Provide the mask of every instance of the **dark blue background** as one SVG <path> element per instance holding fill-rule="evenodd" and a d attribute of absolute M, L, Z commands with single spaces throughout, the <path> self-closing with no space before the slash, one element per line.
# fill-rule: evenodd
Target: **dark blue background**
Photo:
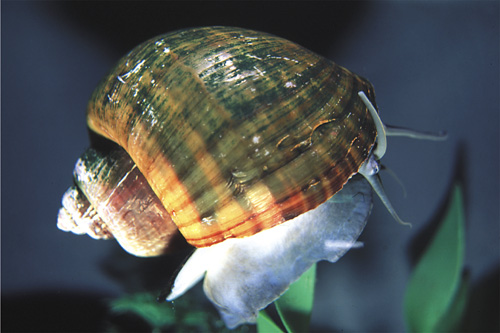
<path fill-rule="evenodd" d="M 71 183 L 72 169 L 77 158 L 89 144 L 84 114 L 88 98 L 99 80 L 123 54 L 145 39 L 183 27 L 210 25 L 233 25 L 265 31 L 293 40 L 369 79 L 374 85 L 382 118 L 386 123 L 426 130 L 448 130 L 449 138 L 446 142 L 431 142 L 389 137 L 389 148 L 382 162 L 394 171 L 405 185 L 408 194 L 405 198 L 400 187 L 389 174 L 382 174 L 387 193 L 402 218 L 413 222 L 414 228 L 410 229 L 397 225 L 377 199 L 369 223 L 361 237 L 366 247 L 351 251 L 336 264 L 319 264 L 317 292 L 312 322 L 315 329 L 354 331 L 399 331 L 404 329 L 402 306 L 404 292 L 415 256 L 425 244 L 455 179 L 461 180 L 465 188 L 467 228 L 466 263 L 471 275 L 476 313 L 493 314 L 498 328 L 499 204 L 499 1 L 431 2 L 314 2 L 238 3 L 114 2 L 16 2 L 2 1 L 2 319 L 3 329 L 91 330 L 100 328 L 101 298 L 147 287 L 147 283 L 137 284 L 134 271 L 169 281 L 175 259 L 136 259 L 123 252 L 113 241 L 98 241 L 62 232 L 56 228 L 56 218 L 62 194 Z M 70 326 L 89 317 L 86 326 Z M 490 294 L 483 301 L 481 290 Z"/>

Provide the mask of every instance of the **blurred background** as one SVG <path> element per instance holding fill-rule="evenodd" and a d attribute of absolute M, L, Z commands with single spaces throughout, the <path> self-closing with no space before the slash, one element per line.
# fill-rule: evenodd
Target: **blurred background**
<path fill-rule="evenodd" d="M 370 220 L 360 239 L 365 244 L 364 248 L 352 250 L 336 264 L 322 263 L 318 266 L 317 290 L 312 319 L 313 331 L 404 331 L 403 296 L 413 266 L 439 220 L 452 184 L 459 180 L 465 188 L 466 220 L 466 265 L 471 277 L 471 298 L 467 314 L 476 325 L 471 330 L 498 330 L 500 233 L 499 223 L 499 1 L 357 2 L 115 2 L 25 2 L 1 1 L 2 86 L 1 102 L 2 174 L 1 255 L 2 331 L 103 331 L 107 315 L 106 300 L 130 292 L 146 290 L 160 293 L 188 252 L 156 259 L 138 259 L 127 254 L 113 241 L 100 241 L 59 231 L 55 224 L 62 194 L 72 183 L 72 170 L 76 160 L 89 144 L 85 118 L 86 103 L 97 83 L 122 55 L 144 40 L 180 28 L 211 25 L 229 25 L 265 31 L 294 41 L 369 79 L 375 87 L 381 117 L 385 123 L 431 131 L 448 130 L 449 140 L 442 142 L 419 141 L 403 138 L 391 138 L 383 163 L 397 174 L 407 191 L 407 196 L 389 173 L 382 174 L 387 193 L 400 216 L 413 223 L 413 229 L 397 225 L 377 198 Z"/>

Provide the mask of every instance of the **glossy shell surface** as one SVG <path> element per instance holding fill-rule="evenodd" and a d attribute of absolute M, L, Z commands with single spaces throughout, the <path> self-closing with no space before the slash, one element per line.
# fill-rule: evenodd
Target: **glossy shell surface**
<path fill-rule="evenodd" d="M 374 91 L 369 82 L 332 62 L 290 41 L 268 34 L 238 28 L 209 27 L 178 31 L 152 39 L 140 45 L 125 56 L 95 90 L 88 107 L 88 124 L 93 131 L 115 142 L 125 149 L 144 176 L 187 241 L 196 247 L 206 247 L 232 237 L 246 237 L 284 222 L 318 206 L 339 191 L 367 158 L 376 139 L 376 129 L 370 114 L 357 93 L 363 90 L 374 104 Z"/>

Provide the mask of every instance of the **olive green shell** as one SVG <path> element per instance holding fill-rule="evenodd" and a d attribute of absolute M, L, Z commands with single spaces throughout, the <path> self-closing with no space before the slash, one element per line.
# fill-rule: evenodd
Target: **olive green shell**
<path fill-rule="evenodd" d="M 146 178 L 187 241 L 197 247 L 209 246 L 228 238 L 248 236 L 286 221 L 318 206 L 339 191 L 367 158 L 376 139 L 376 129 L 368 110 L 357 94 L 363 90 L 374 104 L 374 90 L 369 82 L 332 62 L 290 41 L 264 33 L 231 27 L 206 27 L 178 31 L 160 36 L 141 44 L 123 58 L 95 90 L 88 107 L 88 124 L 92 130 L 116 142 L 126 150 Z"/>

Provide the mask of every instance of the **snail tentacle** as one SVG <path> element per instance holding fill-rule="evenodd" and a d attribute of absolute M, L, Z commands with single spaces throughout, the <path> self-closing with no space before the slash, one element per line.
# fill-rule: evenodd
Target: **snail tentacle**
<path fill-rule="evenodd" d="M 384 155 L 387 148 L 387 136 L 394 136 L 407 137 L 415 139 L 438 141 L 442 141 L 446 140 L 448 135 L 446 131 L 432 132 L 424 131 L 420 131 L 412 129 L 384 124 L 381 120 L 376 109 L 363 91 L 359 91 L 358 94 L 368 109 L 375 123 L 378 135 L 377 140 L 377 145 L 374 150 L 374 154 L 379 161 Z"/>
<path fill-rule="evenodd" d="M 412 224 L 404 221 L 399 217 L 386 194 L 381 183 L 378 173 L 379 169 L 379 166 L 373 155 L 361 166 L 358 172 L 360 174 L 368 181 L 373 189 L 379 197 L 386 208 L 396 221 L 401 224 L 407 226 L 412 227 Z"/>
<path fill-rule="evenodd" d="M 407 196 L 407 191 L 404 183 L 403 182 L 394 171 L 385 165 L 381 165 L 381 170 L 383 170 L 389 174 L 398 184 L 401 188 L 403 193 L 403 197 L 406 198 Z"/>
<path fill-rule="evenodd" d="M 448 135 L 446 131 L 434 132 L 423 131 L 419 131 L 402 127 L 395 126 L 389 125 L 385 125 L 386 136 L 394 136 L 407 137 L 415 139 L 427 140 L 438 141 L 442 141 L 446 140 Z"/>

